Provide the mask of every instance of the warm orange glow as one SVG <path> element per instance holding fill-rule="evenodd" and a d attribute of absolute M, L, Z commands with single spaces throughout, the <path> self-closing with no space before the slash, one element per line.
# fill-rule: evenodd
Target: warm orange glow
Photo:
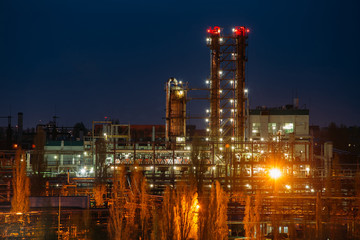
<path fill-rule="evenodd" d="M 280 170 L 276 168 L 273 168 L 269 170 L 269 174 L 271 178 L 276 179 L 280 177 L 282 176 L 280 175 L 282 175 Z"/>

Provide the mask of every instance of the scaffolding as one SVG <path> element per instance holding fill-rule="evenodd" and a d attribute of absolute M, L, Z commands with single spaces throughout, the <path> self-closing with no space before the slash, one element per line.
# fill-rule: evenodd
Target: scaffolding
<path fill-rule="evenodd" d="M 207 40 L 207 46 L 211 49 L 210 79 L 206 81 L 208 85 L 210 93 L 210 108 L 207 112 L 209 118 L 206 119 L 210 127 L 206 129 L 209 133 L 209 140 L 219 142 L 240 142 L 245 141 L 246 104 L 247 98 L 247 91 L 245 88 L 245 65 L 247 60 L 246 55 L 246 51 L 249 29 L 245 27 L 236 27 L 232 29 L 232 35 L 224 35 L 222 29 L 217 26 L 207 30 L 208 35 Z"/>

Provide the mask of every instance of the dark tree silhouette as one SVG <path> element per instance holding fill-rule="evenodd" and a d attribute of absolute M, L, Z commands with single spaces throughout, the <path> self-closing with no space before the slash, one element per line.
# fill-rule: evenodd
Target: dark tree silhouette
<path fill-rule="evenodd" d="M 81 138 L 83 136 L 87 135 L 88 131 L 84 124 L 82 123 L 84 122 L 78 122 L 80 123 L 76 123 L 73 128 L 73 137 L 76 138 Z"/>
<path fill-rule="evenodd" d="M 29 184 L 29 180 L 26 174 L 26 157 L 24 152 L 20 147 L 16 152 L 15 160 L 14 164 L 13 173 L 12 183 L 13 187 L 13 197 L 11 203 L 11 211 L 14 212 L 19 212 L 23 213 L 28 211 L 29 207 L 29 199 L 30 193 Z"/>

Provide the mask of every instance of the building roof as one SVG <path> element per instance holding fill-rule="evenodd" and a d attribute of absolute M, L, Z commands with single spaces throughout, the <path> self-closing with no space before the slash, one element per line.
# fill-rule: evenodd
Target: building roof
<path fill-rule="evenodd" d="M 82 146 L 84 145 L 83 141 L 64 141 L 64 146 Z M 61 142 L 63 141 L 55 141 L 49 140 L 47 141 L 46 142 L 46 146 L 61 146 Z"/>
<path fill-rule="evenodd" d="M 251 109 L 250 111 L 250 115 L 309 115 L 309 110 L 307 109 L 291 109 L 273 108 L 265 108 L 263 109 Z"/>

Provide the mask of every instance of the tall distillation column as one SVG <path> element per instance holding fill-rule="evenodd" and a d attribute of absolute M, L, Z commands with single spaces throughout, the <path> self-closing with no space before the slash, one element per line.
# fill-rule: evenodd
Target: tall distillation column
<path fill-rule="evenodd" d="M 166 93 L 166 141 L 174 142 L 184 142 L 186 137 L 186 96 L 187 92 L 185 87 L 181 81 L 178 82 L 175 78 L 170 78 L 167 82 L 165 87 Z"/>
<path fill-rule="evenodd" d="M 242 26 L 240 27 L 235 27 L 233 31 L 234 36 L 235 40 L 235 46 L 236 68 L 235 79 L 236 83 L 235 87 L 236 105 L 236 116 L 235 120 L 236 124 L 235 128 L 236 140 L 237 141 L 241 142 L 245 141 L 245 133 L 246 111 L 246 105 L 245 105 L 247 98 L 247 91 L 245 88 L 245 65 L 247 60 L 246 57 L 246 53 L 247 41 L 249 29 Z"/>
<path fill-rule="evenodd" d="M 210 140 L 216 142 L 219 140 L 220 132 L 220 34 L 221 32 L 220 27 L 215 27 L 207 29 L 208 35 L 208 45 L 211 51 L 211 61 L 210 84 L 210 117 L 209 122 Z"/>

